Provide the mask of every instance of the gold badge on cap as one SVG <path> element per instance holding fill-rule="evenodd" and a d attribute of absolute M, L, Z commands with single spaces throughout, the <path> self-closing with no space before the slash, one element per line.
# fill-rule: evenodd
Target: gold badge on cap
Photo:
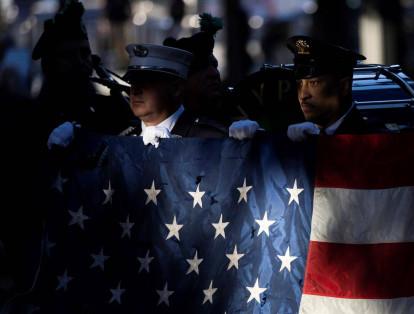
<path fill-rule="evenodd" d="M 134 48 L 134 52 L 137 57 L 146 57 L 148 54 L 148 48 L 145 47 L 141 45 L 136 45 Z"/>
<path fill-rule="evenodd" d="M 296 41 L 296 46 L 298 50 L 297 53 L 303 55 L 309 55 L 310 53 L 310 47 L 309 43 L 306 40 L 300 39 Z"/>

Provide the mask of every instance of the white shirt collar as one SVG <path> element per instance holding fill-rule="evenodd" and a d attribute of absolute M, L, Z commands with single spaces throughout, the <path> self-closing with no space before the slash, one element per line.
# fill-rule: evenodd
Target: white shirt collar
<path fill-rule="evenodd" d="M 177 121 L 181 115 L 184 111 L 184 108 L 182 104 L 177 110 L 176 112 L 169 116 L 169 117 L 158 124 L 155 126 L 161 126 L 166 128 L 171 132 L 175 125 Z M 141 121 L 141 126 L 142 130 L 141 135 L 147 127 L 143 121 Z"/>
<path fill-rule="evenodd" d="M 327 135 L 331 135 L 335 134 L 336 131 L 342 123 L 346 116 L 348 116 L 352 109 L 354 108 L 355 104 L 353 103 L 352 105 L 344 115 L 328 127 L 324 130 Z"/>

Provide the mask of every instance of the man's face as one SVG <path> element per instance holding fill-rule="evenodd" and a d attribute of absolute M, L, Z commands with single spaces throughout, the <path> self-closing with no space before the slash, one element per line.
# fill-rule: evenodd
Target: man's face
<path fill-rule="evenodd" d="M 209 60 L 209 64 L 205 67 L 195 72 L 190 74 L 186 83 L 185 92 L 190 99 L 195 98 L 199 100 L 191 104 L 185 104 L 188 106 L 193 105 L 199 105 L 207 103 L 214 103 L 217 99 L 221 97 L 222 93 L 221 77 L 217 67 L 219 66 L 216 59 L 212 54 Z M 197 112 L 202 111 L 203 108 L 189 108 Z"/>
<path fill-rule="evenodd" d="M 144 79 L 136 80 L 131 82 L 130 97 L 130 106 L 134 115 L 143 121 L 151 123 L 155 117 L 161 113 L 169 114 L 171 109 L 172 86 L 172 82 L 155 78 L 149 76 Z"/>
<path fill-rule="evenodd" d="M 194 74 L 195 77 L 190 76 L 189 79 L 193 80 L 193 81 L 198 79 L 203 82 L 202 88 L 202 96 L 216 97 L 221 94 L 221 80 L 220 73 L 218 69 L 218 62 L 216 58 L 210 54 L 208 67 Z"/>
<path fill-rule="evenodd" d="M 307 79 L 301 79 L 297 81 L 298 98 L 301 108 L 306 120 L 313 122 L 320 126 L 325 127 L 336 121 L 341 116 L 342 110 L 341 106 L 344 102 L 343 98 L 344 92 L 342 86 L 343 82 L 330 75 L 323 75 Z"/>
<path fill-rule="evenodd" d="M 143 82 L 135 82 L 131 84 L 130 97 L 130 105 L 133 112 L 136 117 L 142 119 L 146 117 L 159 110 L 160 104 L 160 99 L 156 86 L 147 84 Z"/>

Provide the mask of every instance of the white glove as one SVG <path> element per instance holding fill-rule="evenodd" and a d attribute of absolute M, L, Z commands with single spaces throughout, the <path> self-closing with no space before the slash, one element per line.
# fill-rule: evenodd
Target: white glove
<path fill-rule="evenodd" d="M 72 142 L 74 138 L 74 124 L 70 122 L 64 122 L 64 123 L 55 128 L 51 133 L 48 138 L 47 145 L 48 149 L 51 149 L 53 145 L 59 146 L 64 148 L 70 145 Z"/>
<path fill-rule="evenodd" d="M 314 123 L 310 122 L 302 122 L 304 123 L 293 124 L 288 126 L 287 135 L 291 141 L 298 142 L 303 141 L 309 137 L 309 135 L 316 135 L 320 134 L 320 130 Z"/>
<path fill-rule="evenodd" d="M 255 121 L 249 120 L 241 120 L 232 123 L 229 128 L 229 137 L 241 140 L 248 138 L 252 138 L 255 135 L 256 131 L 260 129 L 260 125 Z"/>
<path fill-rule="evenodd" d="M 158 126 L 148 126 L 150 127 L 146 127 L 142 135 L 143 139 L 144 145 L 146 145 L 150 144 L 158 148 L 159 144 L 159 139 L 162 138 L 171 138 L 172 136 L 170 132 L 167 128 Z"/>

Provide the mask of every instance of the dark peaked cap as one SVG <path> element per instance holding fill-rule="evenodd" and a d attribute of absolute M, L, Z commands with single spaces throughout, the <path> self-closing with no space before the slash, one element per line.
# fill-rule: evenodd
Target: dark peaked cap
<path fill-rule="evenodd" d="M 345 48 L 331 44 L 306 36 L 293 36 L 287 40 L 287 47 L 291 50 L 294 55 L 294 64 L 295 76 L 297 79 L 308 78 L 326 74 L 334 74 L 339 76 L 339 77 L 352 76 L 353 69 L 356 65 L 358 60 L 366 60 L 364 56 Z"/>
<path fill-rule="evenodd" d="M 62 10 L 55 15 L 54 19 L 49 19 L 44 22 L 44 30 L 41 36 L 33 50 L 32 55 L 32 60 L 37 60 L 43 57 L 49 53 L 53 53 L 50 49 L 60 43 L 70 40 L 88 40 L 88 37 L 86 29 L 82 22 L 82 17 L 85 10 L 83 4 L 76 0 L 67 0 Z"/>
<path fill-rule="evenodd" d="M 191 37 L 182 38 L 178 40 L 170 37 L 165 40 L 163 44 L 166 46 L 178 48 L 192 53 L 194 57 L 191 67 L 192 72 L 193 72 L 208 66 L 209 62 L 210 55 L 212 55 L 214 46 L 214 39 L 212 35 L 208 33 L 204 32 L 200 32 L 195 34 Z"/>
<path fill-rule="evenodd" d="M 215 43 L 214 37 L 217 31 L 222 28 L 222 24 L 221 19 L 214 17 L 206 13 L 199 15 L 200 19 L 201 31 L 190 37 L 186 37 L 179 39 L 177 39 L 170 37 L 164 40 L 163 44 L 166 46 L 173 47 L 191 52 L 193 55 L 193 60 L 190 68 L 190 72 L 193 73 L 205 68 L 208 67 L 211 61 L 210 57 L 212 56 Z"/>

